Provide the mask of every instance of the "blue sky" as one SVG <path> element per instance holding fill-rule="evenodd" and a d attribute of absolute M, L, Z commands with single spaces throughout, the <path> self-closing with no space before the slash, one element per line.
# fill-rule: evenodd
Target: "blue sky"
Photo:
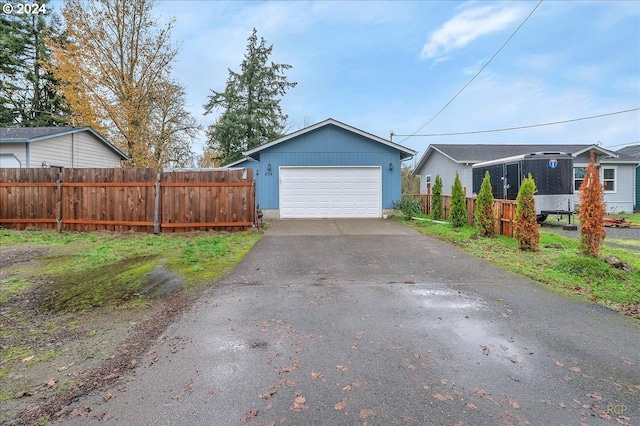
<path fill-rule="evenodd" d="M 216 115 L 201 115 L 211 88 L 222 92 L 230 68 L 238 71 L 252 27 L 273 46 L 272 61 L 292 64 L 287 77 L 299 84 L 288 92 L 280 104 L 288 116 L 292 131 L 330 117 L 382 137 L 413 134 L 430 120 L 489 60 L 535 7 L 538 1 L 465 1 L 375 1 L 271 2 L 169 1 L 160 1 L 154 10 L 161 22 L 175 16 L 174 41 L 182 47 L 172 73 L 186 87 L 188 107 L 204 126 L 214 123 Z M 419 134 L 462 132 L 520 126 L 579 118 L 640 107 L 640 1 L 556 1 L 546 0 L 479 76 L 431 123 L 420 130 Z M 619 115 L 561 125 L 495 133 L 442 137 L 393 137 L 395 141 L 422 153 L 430 143 L 596 143 L 616 149 L 640 140 L 640 110 Z M 205 134 L 195 149 L 200 154 Z"/>

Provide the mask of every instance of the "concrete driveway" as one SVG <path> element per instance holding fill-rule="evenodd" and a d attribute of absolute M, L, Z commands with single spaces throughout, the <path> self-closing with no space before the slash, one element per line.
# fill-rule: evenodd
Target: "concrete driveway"
<path fill-rule="evenodd" d="M 83 417 L 67 417 L 67 424 L 226 425 L 244 424 L 341 425 L 498 425 L 640 424 L 640 323 L 581 299 L 567 297 L 461 252 L 450 245 L 419 234 L 393 221 L 276 221 L 238 267 L 165 332 L 135 371 L 112 388 L 78 401 L 72 408 Z"/>

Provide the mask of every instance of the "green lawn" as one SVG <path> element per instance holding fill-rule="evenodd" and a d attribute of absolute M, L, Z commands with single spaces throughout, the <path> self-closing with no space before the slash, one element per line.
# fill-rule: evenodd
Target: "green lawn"
<path fill-rule="evenodd" d="M 580 242 L 576 239 L 571 239 L 549 232 L 541 231 L 540 250 L 534 253 L 519 250 L 516 239 L 500 236 L 489 238 L 475 238 L 476 230 L 470 226 L 454 229 L 447 223 L 443 224 L 430 221 L 397 219 L 424 233 L 448 241 L 465 251 L 488 260 L 502 267 L 555 287 L 581 294 L 593 300 L 640 319 L 638 311 L 640 304 L 640 259 L 632 251 L 604 247 L 601 251 L 600 259 L 580 254 Z M 621 260 L 630 264 L 633 269 L 631 273 L 612 267 L 602 260 L 606 256 L 614 256 Z"/>

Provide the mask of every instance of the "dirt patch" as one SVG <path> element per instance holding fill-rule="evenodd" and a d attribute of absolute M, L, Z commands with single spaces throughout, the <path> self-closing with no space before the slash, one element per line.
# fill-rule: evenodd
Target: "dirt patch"
<path fill-rule="evenodd" d="M 131 293 L 119 298 L 120 303 L 130 297 L 135 302 L 136 292 L 143 291 L 154 295 L 141 304 L 130 303 L 82 310 L 66 309 L 67 305 L 55 303 L 59 295 L 61 282 L 49 277 L 30 278 L 30 287 L 0 307 L 0 424 L 17 425 L 37 424 L 43 419 L 53 420 L 65 414 L 64 407 L 86 393 L 115 381 L 122 373 L 136 365 L 138 358 L 175 317 L 190 305 L 196 294 L 186 295 L 176 291 L 183 283 L 162 266 L 153 270 L 138 287 L 131 287 Z M 38 271 L 43 265 L 43 258 L 50 255 L 48 250 L 34 247 L 1 250 L 0 262 L 2 278 L 23 277 L 24 271 Z M 117 267 L 124 271 L 145 264 L 146 259 L 137 259 L 131 263 Z M 85 275 L 71 279 L 90 288 L 93 278 Z M 94 275 L 98 278 L 102 271 L 98 270 Z"/>

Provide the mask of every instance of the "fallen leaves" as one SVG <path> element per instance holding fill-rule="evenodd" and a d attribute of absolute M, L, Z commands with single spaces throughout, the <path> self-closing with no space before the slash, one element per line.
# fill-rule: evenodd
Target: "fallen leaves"
<path fill-rule="evenodd" d="M 375 413 L 373 410 L 369 409 L 361 409 L 359 415 L 361 419 L 366 420 L 367 418 L 372 416 L 376 414 Z"/>
<path fill-rule="evenodd" d="M 104 402 L 106 402 L 115 397 L 115 394 L 111 392 L 108 392 L 104 394 L 103 397 Z"/>
<path fill-rule="evenodd" d="M 348 368 L 342 365 L 337 365 L 336 364 L 335 369 L 341 372 L 345 372 L 349 369 Z"/>
<path fill-rule="evenodd" d="M 342 410 L 346 407 L 347 403 L 348 397 L 343 397 L 342 400 L 334 405 L 334 410 Z"/>
<path fill-rule="evenodd" d="M 323 376 L 324 375 L 320 372 L 318 371 L 314 371 L 309 374 L 311 374 L 311 378 L 314 379 L 322 378 Z"/>
<path fill-rule="evenodd" d="M 257 416 L 259 413 L 259 411 L 257 410 L 251 410 L 247 412 L 241 417 L 241 420 L 243 423 L 246 422 L 251 419 L 257 417 Z"/>
<path fill-rule="evenodd" d="M 453 396 L 449 394 L 445 394 L 443 395 L 439 393 L 435 393 L 437 394 L 432 395 L 434 399 L 441 401 L 453 401 Z"/>
<path fill-rule="evenodd" d="M 298 412 L 308 408 L 306 405 L 306 398 L 300 395 L 299 391 L 297 391 L 292 405 L 290 408 L 291 411 L 295 411 Z"/>
<path fill-rule="evenodd" d="M 482 345 L 481 344 L 482 353 L 487 356 L 490 354 L 490 348 L 488 346 Z"/>

